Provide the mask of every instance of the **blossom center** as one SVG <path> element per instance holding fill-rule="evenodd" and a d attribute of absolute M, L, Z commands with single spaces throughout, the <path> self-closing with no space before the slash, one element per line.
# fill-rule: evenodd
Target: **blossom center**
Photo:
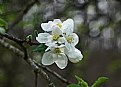
<path fill-rule="evenodd" d="M 57 23 L 56 25 L 60 28 L 62 28 L 62 27 L 61 23 Z"/>
<path fill-rule="evenodd" d="M 61 52 L 60 48 L 56 48 L 55 47 L 54 52 L 58 54 L 58 53 L 62 53 Z"/>
<path fill-rule="evenodd" d="M 73 43 L 71 42 L 75 39 L 72 37 L 68 37 L 66 38 L 68 43 Z"/>
<path fill-rule="evenodd" d="M 55 41 L 57 41 L 59 37 L 59 36 L 54 34 L 53 36 L 52 34 L 52 39 Z"/>

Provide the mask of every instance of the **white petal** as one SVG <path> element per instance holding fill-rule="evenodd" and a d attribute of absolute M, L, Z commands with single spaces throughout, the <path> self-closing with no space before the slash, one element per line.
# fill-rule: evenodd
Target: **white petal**
<path fill-rule="evenodd" d="M 41 26 L 44 31 L 52 31 L 52 26 L 54 25 L 52 21 L 47 22 L 49 23 L 42 23 Z"/>
<path fill-rule="evenodd" d="M 44 53 L 44 54 L 42 58 L 42 64 L 45 65 L 50 65 L 54 63 L 54 58 L 53 60 L 52 53 L 51 52 L 48 52 Z"/>
<path fill-rule="evenodd" d="M 63 44 L 66 42 L 66 38 L 64 37 L 59 37 L 58 42 L 58 43 Z"/>
<path fill-rule="evenodd" d="M 59 54 L 59 56 L 58 54 L 55 62 L 60 69 L 63 69 L 67 66 L 68 60 L 65 54 Z"/>
<path fill-rule="evenodd" d="M 62 27 L 64 33 L 72 33 L 74 28 L 74 21 L 71 19 L 67 19 L 67 20 L 63 22 Z"/>
<path fill-rule="evenodd" d="M 61 28 L 60 30 L 57 26 L 53 26 L 53 29 L 52 34 L 57 35 L 62 35 L 62 33 Z"/>
<path fill-rule="evenodd" d="M 65 45 L 67 49 L 67 50 L 72 51 L 75 47 L 71 44 L 67 42 L 66 41 Z"/>
<path fill-rule="evenodd" d="M 51 50 L 56 47 L 57 47 L 57 44 L 54 42 L 51 42 L 44 44 L 49 47 L 45 50 L 45 52 Z"/>
<path fill-rule="evenodd" d="M 82 61 L 83 55 L 82 56 L 81 51 L 75 48 L 76 49 L 74 49 L 70 51 L 68 51 L 70 50 L 66 51 L 67 56 L 68 56 L 70 61 L 74 63 L 76 63 L 80 61 L 81 59 Z"/>
<path fill-rule="evenodd" d="M 45 43 L 49 41 L 50 40 L 50 36 L 52 36 L 48 33 L 40 33 L 39 33 L 37 38 L 36 36 L 36 40 L 40 43 Z"/>
<path fill-rule="evenodd" d="M 55 24 L 60 23 L 62 23 L 60 19 L 54 19 L 53 23 Z"/>
<path fill-rule="evenodd" d="M 74 46 L 78 44 L 79 40 L 79 38 L 77 34 L 76 33 L 72 33 L 74 39 L 72 44 L 74 45 Z"/>
<path fill-rule="evenodd" d="M 48 42 L 44 45 L 51 47 L 54 47 L 58 45 L 54 42 L 56 41 L 50 41 L 52 42 Z"/>

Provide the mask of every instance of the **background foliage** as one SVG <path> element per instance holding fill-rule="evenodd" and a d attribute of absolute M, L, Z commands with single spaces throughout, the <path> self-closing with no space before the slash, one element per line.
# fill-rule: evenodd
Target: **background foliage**
<path fill-rule="evenodd" d="M 80 62 L 76 64 L 69 63 L 65 70 L 59 70 L 55 65 L 49 66 L 49 67 L 68 79 L 76 83 L 75 76 L 76 75 L 80 77 L 85 79 L 89 84 L 90 85 L 92 85 L 95 80 L 100 76 L 105 76 L 109 78 L 109 81 L 106 83 L 98 87 L 120 87 L 121 83 L 121 28 L 121 24 L 120 26 L 121 20 L 121 1 L 119 0 L 38 0 L 36 3 L 30 4 L 30 2 L 35 0 L 0 0 L 0 18 L 5 20 L 8 24 L 9 28 L 7 29 L 7 33 L 21 39 L 24 39 L 30 34 L 34 35 L 34 30 L 38 30 L 39 32 L 43 32 L 39 25 L 43 22 L 46 22 L 55 19 L 55 18 L 59 18 L 64 21 L 68 18 L 70 18 L 74 19 L 75 25 L 75 31 L 80 37 L 80 42 L 77 46 L 77 48 L 81 50 L 84 56 L 84 59 Z M 25 61 L 14 54 L 10 51 L 4 48 L 0 45 L 0 87 L 33 87 L 34 81 L 34 77 L 33 73 L 31 69 Z M 30 47 L 27 45 L 29 53 L 32 56 L 39 62 L 41 61 L 41 55 L 40 53 L 36 53 L 32 51 L 35 47 L 35 46 Z M 44 87 L 46 83 L 47 84 L 43 77 L 39 77 L 38 86 L 39 87 Z M 54 77 L 52 77 L 57 87 L 61 87 L 66 84 L 64 84 Z M 15 43 L 9 40 L 6 40 L 10 43 L 15 46 L 18 47 Z M 33 41 L 35 41 L 35 37 L 33 37 Z"/>

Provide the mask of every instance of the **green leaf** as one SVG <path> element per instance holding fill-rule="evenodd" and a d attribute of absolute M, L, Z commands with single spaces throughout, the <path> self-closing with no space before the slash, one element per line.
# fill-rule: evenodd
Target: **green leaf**
<path fill-rule="evenodd" d="M 96 80 L 98 81 L 95 81 L 93 85 L 90 87 L 96 87 L 101 84 L 107 81 L 109 79 L 105 77 L 100 77 Z"/>
<path fill-rule="evenodd" d="M 0 18 L 0 27 L 5 27 L 6 30 L 8 27 L 8 26 L 7 22 Z"/>
<path fill-rule="evenodd" d="M 86 83 L 84 80 L 77 76 L 75 76 L 78 81 L 78 83 L 80 86 L 81 87 L 88 87 L 87 81 Z"/>
<path fill-rule="evenodd" d="M 82 87 L 77 84 L 71 84 L 66 87 Z"/>
<path fill-rule="evenodd" d="M 32 38 L 32 35 L 28 35 L 26 38 L 26 41 L 31 42 Z"/>
<path fill-rule="evenodd" d="M 44 52 L 46 50 L 47 46 L 44 44 L 40 44 L 40 45 L 32 51 L 37 52 Z"/>
<path fill-rule="evenodd" d="M 2 27 L 0 27 L 0 34 L 5 34 L 6 30 Z"/>

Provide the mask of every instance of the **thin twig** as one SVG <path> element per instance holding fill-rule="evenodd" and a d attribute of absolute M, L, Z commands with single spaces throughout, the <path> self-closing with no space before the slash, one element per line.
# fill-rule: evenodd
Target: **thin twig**
<path fill-rule="evenodd" d="M 0 39 L 0 44 L 4 47 L 10 50 L 17 55 L 18 55 L 23 58 L 24 57 L 24 53 L 19 49 L 11 45 L 4 41 L 5 40 Z"/>
<path fill-rule="evenodd" d="M 60 80 L 68 85 L 68 84 L 73 83 L 64 78 L 56 72 L 47 67 L 42 65 L 39 63 L 37 63 L 34 59 L 33 61 L 38 67 L 42 68 L 50 73 L 56 77 Z"/>
<path fill-rule="evenodd" d="M 48 87 L 55 87 L 55 86 L 51 80 L 49 76 L 46 72 L 41 69 L 40 69 L 39 73 L 43 75 L 44 78 L 45 76 L 45 80 L 46 79 L 48 83 Z"/>
<path fill-rule="evenodd" d="M 8 33 L 2 34 L 0 32 L 0 35 L 9 39 L 17 43 L 21 43 L 21 44 L 25 43 L 31 45 L 39 45 L 39 43 L 31 42 L 25 41 L 27 40 L 22 40 L 18 38 L 16 38 L 12 36 L 7 34 Z"/>

